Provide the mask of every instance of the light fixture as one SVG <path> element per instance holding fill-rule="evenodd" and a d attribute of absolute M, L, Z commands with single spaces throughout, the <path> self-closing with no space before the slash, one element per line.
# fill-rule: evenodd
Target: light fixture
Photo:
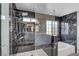
<path fill-rule="evenodd" d="M 5 20 L 5 16 L 3 14 L 1 17 L 2 20 Z"/>
<path fill-rule="evenodd" d="M 22 13 L 22 16 L 28 16 L 28 14 L 29 13 L 26 12 Z"/>

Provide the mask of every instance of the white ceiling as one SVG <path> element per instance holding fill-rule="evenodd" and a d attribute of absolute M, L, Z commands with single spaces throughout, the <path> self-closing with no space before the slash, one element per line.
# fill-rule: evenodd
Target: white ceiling
<path fill-rule="evenodd" d="M 79 11 L 79 3 L 16 3 L 16 7 L 21 10 L 31 11 L 44 14 L 54 15 L 53 9 L 54 11 L 55 9 L 55 15 L 58 16 L 62 16 L 76 11 Z"/>

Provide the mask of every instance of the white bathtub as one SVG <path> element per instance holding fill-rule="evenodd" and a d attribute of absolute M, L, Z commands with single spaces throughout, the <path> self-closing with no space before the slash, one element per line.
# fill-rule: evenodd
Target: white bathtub
<path fill-rule="evenodd" d="M 75 47 L 72 45 L 62 42 L 58 42 L 58 56 L 67 56 L 71 54 L 75 53 Z"/>

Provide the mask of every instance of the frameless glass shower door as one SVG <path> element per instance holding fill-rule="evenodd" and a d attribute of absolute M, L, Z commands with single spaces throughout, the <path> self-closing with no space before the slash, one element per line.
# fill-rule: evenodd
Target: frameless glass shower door
<path fill-rule="evenodd" d="M 10 25 L 10 55 L 15 55 L 15 56 L 17 55 L 20 56 L 18 55 L 23 56 L 29 56 L 34 55 L 35 47 L 35 32 L 34 34 L 35 30 L 35 22 L 34 13 L 32 12 L 27 11 L 29 12 L 27 12 L 22 10 L 18 10 L 15 6 L 15 4 L 12 4 L 12 6 L 10 5 L 11 6 L 10 10 L 11 8 L 10 12 L 11 10 L 10 14 L 13 16 L 11 16 Z"/>
<path fill-rule="evenodd" d="M 35 31 L 35 49 L 37 50 L 35 50 L 37 54 L 37 55 L 50 56 L 57 56 L 58 54 L 58 47 L 59 33 L 59 21 L 55 21 L 54 18 L 55 20 L 55 16 L 43 14 L 37 13 L 35 13 L 35 17 L 37 21 L 36 26 L 38 26 L 37 31 Z M 57 17 L 56 19 L 58 19 Z"/>

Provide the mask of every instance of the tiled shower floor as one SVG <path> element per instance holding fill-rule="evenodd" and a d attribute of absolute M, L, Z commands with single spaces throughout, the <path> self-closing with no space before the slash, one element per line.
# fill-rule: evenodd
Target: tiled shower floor
<path fill-rule="evenodd" d="M 27 51 L 24 50 L 24 52 L 16 53 L 18 54 L 13 54 L 13 56 L 52 56 L 53 54 L 52 53 L 56 50 L 52 49 L 54 48 L 49 45 L 44 45 L 42 46 L 35 46 L 37 47 L 33 50 Z M 73 52 L 74 53 L 75 49 L 74 51 L 74 47 L 72 47 L 69 45 L 65 43 L 59 44 L 60 46 L 57 47 L 59 48 L 58 53 L 59 56 L 62 55 L 60 56 L 64 55 L 62 56 L 67 55 L 65 54 L 66 52 L 68 56 L 69 55 L 70 56 L 74 56 L 75 55 L 75 56 L 79 55 L 79 54 L 74 54 L 71 53 Z M 18 48 L 22 50 L 24 49 L 27 49 L 26 47 L 21 49 L 22 48 Z M 31 48 L 33 48 L 32 46 Z M 61 42 L 60 41 L 60 43 L 61 43 Z M 64 46 L 63 47 L 63 45 L 64 45 Z M 69 47 L 68 48 L 68 46 L 69 46 Z M 67 47 L 67 48 L 66 49 L 66 47 Z M 64 48 L 64 49 L 63 50 L 63 48 Z M 29 50 L 30 49 L 28 49 L 28 50 Z M 60 51 L 60 49 L 61 49 L 61 50 Z"/>
<path fill-rule="evenodd" d="M 43 51 L 45 50 L 39 49 L 38 50 L 34 50 L 26 52 L 24 52 L 11 55 L 13 56 L 49 56 Z"/>

